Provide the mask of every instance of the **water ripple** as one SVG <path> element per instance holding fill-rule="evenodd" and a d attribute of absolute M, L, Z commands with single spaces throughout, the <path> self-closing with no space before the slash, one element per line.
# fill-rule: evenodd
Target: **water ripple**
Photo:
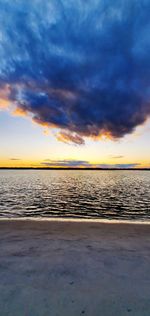
<path fill-rule="evenodd" d="M 0 170 L 0 217 L 57 217 L 90 218 L 128 219 L 145 220 L 150 218 L 150 172 L 146 171 L 88 171 L 38 170 Z"/>

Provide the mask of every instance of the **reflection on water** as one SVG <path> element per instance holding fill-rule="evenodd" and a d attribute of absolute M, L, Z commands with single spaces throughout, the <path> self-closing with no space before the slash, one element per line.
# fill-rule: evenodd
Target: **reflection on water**
<path fill-rule="evenodd" d="M 0 170 L 0 217 L 33 217 L 37 216 L 44 217 L 63 217 L 98 218 L 121 219 L 150 219 L 150 172 L 146 171 L 102 171 L 54 170 Z"/>

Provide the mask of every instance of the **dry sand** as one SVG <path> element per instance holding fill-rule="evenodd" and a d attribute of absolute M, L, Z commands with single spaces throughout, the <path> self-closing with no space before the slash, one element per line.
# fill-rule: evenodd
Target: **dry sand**
<path fill-rule="evenodd" d="M 76 316 L 80 315 L 93 316 L 123 316 L 127 315 L 144 316 L 150 316 L 150 225 L 146 224 L 125 224 L 87 222 L 69 221 L 44 221 L 12 220 L 2 220 L 0 223 L 0 316 Z"/>

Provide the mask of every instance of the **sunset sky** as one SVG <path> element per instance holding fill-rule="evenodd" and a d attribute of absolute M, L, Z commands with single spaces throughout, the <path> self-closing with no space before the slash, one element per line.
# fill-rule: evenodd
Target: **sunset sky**
<path fill-rule="evenodd" d="M 22 167 L 26 166 L 37 167 L 57 166 L 90 167 L 150 167 L 150 21 L 149 17 L 150 7 L 150 0 L 86 0 L 50 0 L 13 0 L 0 0 L 0 167 Z"/>

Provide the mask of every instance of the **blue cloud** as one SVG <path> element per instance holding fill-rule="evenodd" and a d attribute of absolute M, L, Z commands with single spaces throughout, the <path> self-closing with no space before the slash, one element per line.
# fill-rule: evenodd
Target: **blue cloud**
<path fill-rule="evenodd" d="M 136 168 L 140 168 L 140 166 L 141 168 L 140 163 L 131 163 L 127 164 L 102 164 L 98 166 L 102 168 L 106 168 L 110 169 L 108 168 L 124 169 Z"/>
<path fill-rule="evenodd" d="M 69 0 L 33 0 L 29 2 L 24 0 L 0 0 L 1 15 L 0 22 L 0 88 L 9 87 L 8 99 L 18 107 L 30 114 L 37 123 L 58 127 L 71 141 L 79 139 L 78 143 L 82 144 L 84 136 L 96 136 L 107 133 L 114 138 L 119 138 L 133 131 L 135 127 L 145 122 L 150 113 L 150 42 L 149 38 L 150 26 L 149 12 L 150 4 L 149 0 L 129 0 L 125 1 L 119 0 L 86 0 Z"/>
<path fill-rule="evenodd" d="M 76 167 L 94 168 L 99 168 L 106 169 L 104 168 L 110 169 L 108 168 L 124 169 L 140 167 L 140 163 L 136 163 L 122 164 L 93 164 L 88 161 L 82 160 L 56 160 L 46 159 L 45 161 L 41 162 L 41 165 L 47 167 L 71 167 L 78 168 Z"/>
<path fill-rule="evenodd" d="M 92 164 L 87 161 L 81 160 L 52 160 L 48 159 L 48 160 L 41 162 L 41 165 L 49 167 L 77 167 L 92 167 Z"/>

